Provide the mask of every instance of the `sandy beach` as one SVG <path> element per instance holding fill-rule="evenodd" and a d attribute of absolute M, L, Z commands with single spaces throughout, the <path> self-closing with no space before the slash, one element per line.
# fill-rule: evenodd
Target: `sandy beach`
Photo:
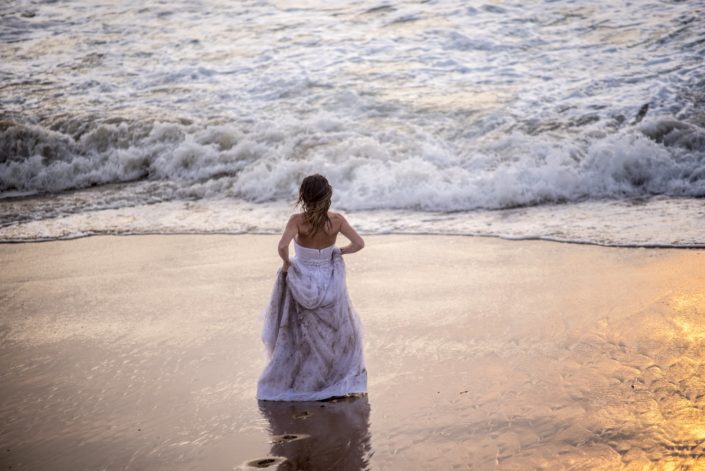
<path fill-rule="evenodd" d="M 279 263 L 275 252 L 276 236 L 156 235 L 152 236 L 100 236 L 67 241 L 0 245 L 0 422 L 0 469 L 53 470 L 106 469 L 247 469 L 257 466 L 283 470 L 364 469 L 694 469 L 705 465 L 705 250 L 628 249 L 534 241 L 509 241 L 491 238 L 436 236 L 369 236 L 364 251 L 346 258 L 350 295 L 364 325 L 370 395 L 358 399 L 318 403 L 258 403 L 254 385 L 266 361 L 260 340 L 260 311 L 267 302 Z"/>

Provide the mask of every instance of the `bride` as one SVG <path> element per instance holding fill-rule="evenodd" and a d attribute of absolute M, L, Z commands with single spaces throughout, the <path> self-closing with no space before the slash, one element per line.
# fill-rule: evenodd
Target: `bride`
<path fill-rule="evenodd" d="M 364 247 L 364 241 L 342 215 L 329 211 L 333 189 L 324 176 L 316 174 L 305 177 L 300 187 L 298 201 L 304 212 L 292 215 L 287 224 L 278 246 L 278 252 L 284 263 L 278 274 L 269 304 L 264 311 L 263 341 L 270 359 L 257 384 L 257 398 L 261 400 L 280 401 L 311 401 L 366 392 L 367 375 L 363 358 L 361 327 L 359 319 L 350 302 L 346 286 L 343 255 L 355 253 Z M 340 249 L 334 245 L 340 232 L 351 242 Z M 295 256 L 289 259 L 289 244 L 293 239 Z"/>

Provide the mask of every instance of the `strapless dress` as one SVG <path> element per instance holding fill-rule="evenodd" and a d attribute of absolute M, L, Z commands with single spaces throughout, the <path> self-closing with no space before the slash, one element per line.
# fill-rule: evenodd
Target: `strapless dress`
<path fill-rule="evenodd" d="M 364 365 L 361 322 L 350 301 L 346 285 L 345 265 L 339 248 L 335 246 L 318 249 L 307 248 L 294 241 L 295 256 L 291 258 L 288 273 L 278 270 L 269 304 L 262 313 L 264 323 L 262 337 L 268 356 L 268 362 L 257 383 L 257 398 L 261 400 L 280 401 L 310 401 L 349 395 L 367 393 L 367 373 Z"/>

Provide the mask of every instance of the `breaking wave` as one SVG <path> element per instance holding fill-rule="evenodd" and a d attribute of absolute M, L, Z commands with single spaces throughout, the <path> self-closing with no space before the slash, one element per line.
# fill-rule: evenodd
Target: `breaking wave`
<path fill-rule="evenodd" d="M 561 202 L 660 195 L 705 197 L 705 129 L 673 119 L 654 119 L 612 134 L 561 140 L 538 134 L 512 133 L 481 149 L 454 149 L 437 140 L 406 135 L 362 135 L 344 130 L 342 124 L 321 119 L 287 127 L 261 126 L 246 131 L 227 125 L 198 126 L 161 122 L 138 124 L 124 122 L 102 124 L 77 136 L 31 125 L 5 124 L 0 133 L 0 151 L 5 159 L 0 165 L 0 192 L 54 192 L 106 184 L 140 180 L 175 183 L 169 190 L 171 196 L 195 198 L 234 197 L 254 202 L 292 199 L 302 176 L 316 171 L 327 175 L 336 189 L 336 200 L 345 209 L 407 209 L 441 211 L 503 208 Z"/>

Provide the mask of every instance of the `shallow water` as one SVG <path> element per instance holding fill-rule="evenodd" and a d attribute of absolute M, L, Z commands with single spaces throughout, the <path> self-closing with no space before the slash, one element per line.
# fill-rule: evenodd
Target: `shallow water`
<path fill-rule="evenodd" d="M 360 232 L 367 234 L 430 234 L 494 236 L 514 240 L 537 239 L 629 247 L 705 247 L 705 201 L 686 198 L 655 197 L 647 200 L 605 200 L 500 210 L 477 210 L 469 212 L 425 212 L 409 210 L 388 210 L 360 211 L 349 214 L 349 219 Z M 256 233 L 263 234 L 279 233 L 294 208 L 291 204 L 280 202 L 264 205 L 234 200 L 208 200 L 155 202 L 142 206 L 88 208 L 83 206 L 92 204 L 91 197 L 83 194 L 70 193 L 9 202 L 0 206 L 0 213 L 23 221 L 0 227 L 0 239 L 14 242 L 75 238 L 93 235 L 110 234 Z M 64 208 L 70 204 L 74 209 L 74 214 L 64 214 Z M 114 191 L 126 195 L 132 188 Z"/>
<path fill-rule="evenodd" d="M 52 2 L 13 0 L 0 5 L 0 77 L 0 240 L 51 238 L 106 232 L 173 232 L 172 225 L 150 224 L 154 203 L 170 202 L 181 231 L 221 232 L 222 226 L 199 217 L 191 205 L 215 213 L 230 202 L 250 215 L 247 231 L 270 231 L 269 222 L 294 195 L 301 176 L 318 170 L 328 176 L 335 188 L 334 206 L 358 214 L 369 232 L 389 232 L 388 218 L 407 219 L 415 231 L 512 235 L 624 245 L 695 245 L 705 243 L 699 227 L 695 236 L 682 229 L 703 218 L 705 187 L 705 120 L 704 115 L 705 6 L 700 2 L 594 2 L 589 5 L 566 2 L 358 2 L 350 4 L 310 1 L 293 7 L 285 2 L 119 2 Z M 108 229 L 92 222 L 120 211 L 144 223 Z M 553 204 L 566 221 L 587 221 L 563 236 L 550 226 Z M 505 211 L 487 211 L 519 207 L 527 214 L 526 222 L 505 227 Z M 627 211 L 635 200 L 656 211 Z M 482 230 L 470 223 L 477 215 L 484 223 Z M 442 217 L 450 229 L 436 223 Z"/>

